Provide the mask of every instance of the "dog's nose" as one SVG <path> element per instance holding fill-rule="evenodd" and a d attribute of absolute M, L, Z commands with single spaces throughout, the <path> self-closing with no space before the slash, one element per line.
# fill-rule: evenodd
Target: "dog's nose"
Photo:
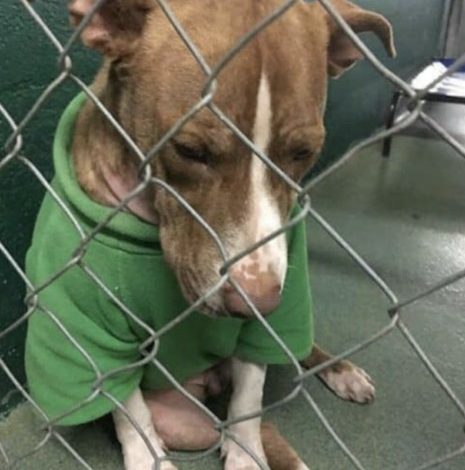
<path fill-rule="evenodd" d="M 230 276 L 241 288 L 261 314 L 267 314 L 276 309 L 280 302 L 281 298 L 281 285 L 274 275 L 267 273 L 249 278 L 236 272 L 232 271 Z M 232 315 L 238 317 L 249 317 L 253 316 L 253 312 L 246 302 L 234 287 L 228 282 L 223 288 L 223 299 L 226 310 Z"/>
<path fill-rule="evenodd" d="M 229 291 L 224 293 L 224 302 L 226 310 L 231 313 L 232 316 L 240 318 L 248 318 L 253 316 L 253 312 L 239 293 L 235 291 Z M 256 296 L 246 292 L 251 302 L 258 310 L 261 314 L 266 315 L 276 309 L 280 302 L 280 290 L 279 286 L 275 286 L 275 288 L 265 295 L 260 296 Z"/>

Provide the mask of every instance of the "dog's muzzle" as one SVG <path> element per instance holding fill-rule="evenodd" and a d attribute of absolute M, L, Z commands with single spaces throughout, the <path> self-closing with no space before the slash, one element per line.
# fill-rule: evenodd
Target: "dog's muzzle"
<path fill-rule="evenodd" d="M 268 271 L 262 272 L 254 272 L 253 268 L 235 267 L 234 265 L 230 270 L 230 275 L 232 280 L 239 285 L 242 291 L 261 314 L 265 315 L 270 313 L 276 309 L 280 303 L 282 286 L 277 276 Z M 253 311 L 238 290 L 230 283 L 226 283 L 221 291 L 225 308 L 230 315 L 242 318 L 255 316 Z"/>

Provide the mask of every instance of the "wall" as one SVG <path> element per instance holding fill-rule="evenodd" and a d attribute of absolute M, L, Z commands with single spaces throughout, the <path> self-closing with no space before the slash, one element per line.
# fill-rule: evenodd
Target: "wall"
<path fill-rule="evenodd" d="M 17 122 L 22 119 L 48 83 L 58 75 L 56 51 L 22 5 L 16 1 L 2 1 L 0 8 L 0 102 Z M 20 163 L 15 162 L 0 172 L 0 241 L 21 264 L 29 243 L 34 221 L 43 193 L 42 187 Z M 47 177 L 51 177 L 51 159 L 50 148 L 55 126 L 63 108 L 78 89 L 68 81 L 51 96 L 40 112 L 31 122 L 24 134 L 24 146 L 22 154 L 27 155 Z M 22 300 L 25 294 L 23 283 L 0 253 L 0 332 L 24 312 Z M 22 355 L 25 326 L 0 340 L 0 356 L 16 374 L 20 381 L 24 382 Z M 60 39 L 65 39 L 69 34 L 67 15 L 63 0 L 43 1 L 38 0 L 34 5 Z M 90 81 L 97 64 L 97 57 L 78 48 L 74 54 L 77 74 Z M 0 370 L 0 411 L 19 397 L 6 394 L 12 387 L 5 375 Z M 0 116 L 0 160 L 4 155 L 3 144 L 10 130 Z"/>
<path fill-rule="evenodd" d="M 58 73 L 56 51 L 19 2 L 3 1 L 0 11 L 0 102 L 18 122 L 25 115 L 44 88 Z M 367 63 L 363 63 L 341 79 L 331 83 L 327 118 L 328 140 L 320 165 L 324 165 L 336 158 L 354 141 L 366 136 L 382 123 L 384 113 L 393 89 Z M 403 76 L 407 76 L 437 52 L 443 4 L 442 0 L 387 0 L 381 1 L 359 0 L 359 4 L 382 12 L 392 21 L 396 33 L 399 55 L 396 60 L 386 60 L 387 64 Z M 16 162 L 0 173 L 0 240 L 21 264 L 30 239 L 35 216 L 44 190 L 20 163 Z M 47 177 L 51 177 L 50 148 L 54 129 L 62 109 L 77 90 L 71 82 L 67 82 L 51 96 L 39 114 L 33 119 L 25 132 L 23 154 L 28 156 Z M 22 301 L 25 295 L 23 283 L 0 253 L 0 332 L 24 312 Z M 0 340 L 0 356 L 16 374 L 20 382 L 24 382 L 22 358 L 24 326 Z M 61 40 L 70 35 L 63 0 L 35 1 L 35 7 Z M 96 56 L 78 47 L 72 50 L 76 74 L 89 82 L 94 73 L 99 60 Z M 0 370 L 0 411 L 17 400 L 17 395 L 7 393 L 14 387 Z M 3 145 L 9 130 L 4 119 L 0 118 L 0 149 Z M 369 43 L 380 57 L 386 57 L 377 41 L 370 38 Z M 0 151 L 0 160 L 5 155 Z"/>
<path fill-rule="evenodd" d="M 447 37 L 447 46 L 446 50 L 448 57 L 458 57 L 464 53 L 465 35 L 465 2 L 456 0 L 452 1 L 450 15 L 450 28 Z"/>
<path fill-rule="evenodd" d="M 367 136 L 384 123 L 385 113 L 392 96 L 392 87 L 366 60 L 339 79 L 331 82 L 326 119 L 328 138 L 321 163 L 317 170 L 342 154 L 350 144 Z M 382 46 L 372 35 L 367 35 L 367 43 L 380 59 L 402 78 L 407 78 L 432 57 L 438 55 L 442 49 L 440 42 L 443 10 L 444 4 L 443 0 L 388 0 L 381 1 L 368 0 L 359 0 L 355 3 L 366 8 L 370 8 L 383 14 L 390 20 L 394 28 L 398 56 L 394 59 L 387 58 Z"/>

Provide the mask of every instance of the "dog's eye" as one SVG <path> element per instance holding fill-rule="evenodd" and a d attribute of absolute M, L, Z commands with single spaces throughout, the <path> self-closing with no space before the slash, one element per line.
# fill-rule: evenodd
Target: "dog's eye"
<path fill-rule="evenodd" d="M 206 149 L 198 148 L 191 147 L 185 144 L 177 142 L 173 143 L 175 150 L 182 158 L 197 162 L 197 163 L 208 164 L 210 155 Z"/>
<path fill-rule="evenodd" d="M 298 148 L 291 152 L 293 160 L 297 162 L 301 162 L 310 160 L 313 156 L 314 154 L 312 150 L 308 148 L 302 147 L 303 148 Z"/>

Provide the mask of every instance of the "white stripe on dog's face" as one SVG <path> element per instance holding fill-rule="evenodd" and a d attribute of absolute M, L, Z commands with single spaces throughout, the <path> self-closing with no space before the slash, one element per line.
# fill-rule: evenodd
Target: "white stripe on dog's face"
<path fill-rule="evenodd" d="M 267 182 L 267 173 L 270 171 L 260 158 L 252 153 L 251 158 L 251 181 L 250 213 L 248 217 L 246 243 L 257 242 L 281 227 L 283 222 L 280 215 L 277 201 L 271 192 L 271 188 Z M 277 281 L 283 285 L 287 267 L 287 257 L 285 235 L 280 235 L 240 261 L 237 266 L 246 278 L 251 279 L 265 273 L 273 274 Z M 253 141 L 260 150 L 267 154 L 271 138 L 273 113 L 270 87 L 266 74 L 262 73 L 258 92 L 256 113 L 253 131 Z"/>

